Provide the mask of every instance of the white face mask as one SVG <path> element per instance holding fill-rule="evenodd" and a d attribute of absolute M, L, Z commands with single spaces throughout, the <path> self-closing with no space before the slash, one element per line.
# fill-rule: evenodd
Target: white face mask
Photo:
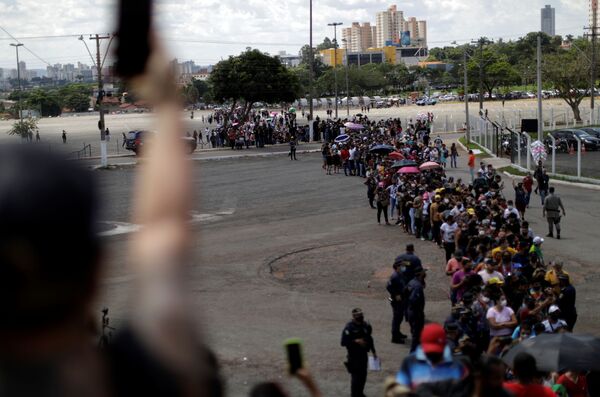
<path fill-rule="evenodd" d="M 506 299 L 502 299 L 500 302 L 501 307 L 506 307 L 507 305 L 507 301 Z"/>
<path fill-rule="evenodd" d="M 513 209 L 513 207 L 511 206 L 509 206 L 507 207 L 509 211 L 512 211 Z"/>

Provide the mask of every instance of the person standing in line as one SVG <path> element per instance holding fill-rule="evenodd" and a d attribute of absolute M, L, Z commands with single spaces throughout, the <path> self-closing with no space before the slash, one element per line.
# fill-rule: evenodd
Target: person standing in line
<path fill-rule="evenodd" d="M 468 164 L 469 172 L 471 177 L 471 181 L 473 181 L 475 177 L 474 175 L 475 163 L 475 156 L 472 150 L 469 150 L 468 155 L 469 153 Z"/>
<path fill-rule="evenodd" d="M 106 128 L 105 131 L 105 140 L 108 142 L 110 142 L 110 133 L 109 128 Z"/>
<path fill-rule="evenodd" d="M 560 224 L 561 218 L 560 213 L 561 209 L 563 216 L 567 216 L 562 202 L 560 197 L 555 194 L 555 188 L 550 186 L 549 190 L 549 195 L 545 199 L 543 203 L 543 216 L 547 218 L 549 232 L 547 237 L 554 237 L 553 232 L 554 226 L 556 229 L 556 238 L 559 239 L 561 238 L 560 234 L 561 230 Z M 541 195 L 541 189 L 540 192 Z"/>
<path fill-rule="evenodd" d="M 524 178 L 522 182 L 523 184 L 523 188 L 525 189 L 526 193 L 526 207 L 529 208 L 530 199 L 533 188 L 533 182 L 534 182 L 530 172 L 528 172 L 526 176 Z"/>
<path fill-rule="evenodd" d="M 388 218 L 388 207 L 390 203 L 390 199 L 389 192 L 384 187 L 384 183 L 381 181 L 376 191 L 377 213 L 377 220 L 380 225 L 381 219 L 381 214 L 383 213 L 386 225 L 390 225 Z"/>
<path fill-rule="evenodd" d="M 62 133 L 62 138 L 63 144 L 66 144 L 67 142 L 67 134 L 65 130 L 63 130 Z"/>
<path fill-rule="evenodd" d="M 451 168 L 457 168 L 457 161 L 458 153 L 456 145 L 456 143 L 452 143 L 450 150 L 451 164 Z"/>
<path fill-rule="evenodd" d="M 341 342 L 341 346 L 347 348 L 347 360 L 345 363 L 347 370 L 351 376 L 351 397 L 364 397 L 364 388 L 367 380 L 368 358 L 368 353 L 372 352 L 374 357 L 378 357 L 377 356 L 372 335 L 372 327 L 364 318 L 363 311 L 359 308 L 352 309 L 352 320 L 347 323 L 342 333 Z"/>
<path fill-rule="evenodd" d="M 458 228 L 458 224 L 454 221 L 454 217 L 452 215 L 448 215 L 445 222 L 441 225 L 440 229 L 443 246 L 445 250 L 446 254 L 446 263 L 451 259 L 452 255 L 455 251 L 456 246 L 455 239 L 455 235 Z"/>

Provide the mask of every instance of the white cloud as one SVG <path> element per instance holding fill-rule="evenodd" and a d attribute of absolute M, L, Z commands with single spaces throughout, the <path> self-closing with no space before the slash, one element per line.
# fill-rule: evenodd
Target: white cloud
<path fill-rule="evenodd" d="M 308 0 L 286 0 L 282 1 L 262 0 L 158 0 L 156 10 L 157 21 L 163 36 L 175 39 L 167 42 L 169 51 L 180 59 L 192 59 L 201 64 L 211 63 L 229 55 L 238 53 L 252 43 L 272 43 L 252 46 L 273 53 L 282 50 L 296 52 L 300 44 L 308 42 Z M 588 0 L 415 0 L 396 3 L 407 15 L 427 20 L 430 46 L 445 45 L 454 40 L 462 42 L 482 36 L 510 39 L 538 29 L 540 24 L 540 10 L 547 2 L 556 7 L 557 33 L 580 35 L 587 20 Z M 106 32 L 113 31 L 113 9 L 116 0 L 69 0 L 51 1 L 29 0 L 0 0 L 0 25 L 17 37 Z M 316 45 L 325 36 L 333 37 L 332 29 L 326 23 L 343 21 L 346 26 L 355 21 L 374 23 L 376 12 L 388 8 L 394 2 L 387 0 L 313 0 L 314 40 Z M 24 41 L 29 48 L 50 63 L 90 62 L 85 47 L 75 38 Z M 14 49 L 8 46 L 9 40 L 0 40 L 0 67 L 9 68 L 14 67 Z M 22 57 L 30 67 L 44 67 L 43 63 L 22 49 Z M 188 42 L 189 41 L 227 42 L 220 44 L 208 44 Z M 0 38 L 7 36 L 0 32 Z M 240 43 L 233 46 L 230 42 Z"/>

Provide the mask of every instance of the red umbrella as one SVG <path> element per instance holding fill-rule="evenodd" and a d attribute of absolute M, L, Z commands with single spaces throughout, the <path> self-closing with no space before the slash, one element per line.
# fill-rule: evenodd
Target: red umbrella
<path fill-rule="evenodd" d="M 406 158 L 401 154 L 402 153 L 397 152 L 392 152 L 387 156 L 395 160 L 402 160 Z"/>
<path fill-rule="evenodd" d="M 407 166 L 409 167 L 404 167 L 399 170 L 398 173 L 401 174 L 419 174 L 420 172 L 420 171 L 417 167 L 411 166 Z"/>

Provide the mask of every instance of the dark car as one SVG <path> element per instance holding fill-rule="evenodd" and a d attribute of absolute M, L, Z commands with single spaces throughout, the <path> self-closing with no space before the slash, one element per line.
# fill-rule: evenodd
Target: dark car
<path fill-rule="evenodd" d="M 151 134 L 154 132 L 144 131 L 130 131 L 127 135 L 125 143 L 125 149 L 132 151 L 137 155 L 139 155 L 143 152 L 144 138 L 147 134 Z M 184 141 L 189 150 L 189 153 L 191 154 L 197 149 L 197 144 L 196 140 L 192 137 L 182 137 L 181 139 Z"/>
<path fill-rule="evenodd" d="M 596 127 L 584 127 L 586 128 L 581 128 L 581 130 L 586 132 L 590 135 L 596 138 L 599 138 L 600 140 L 600 128 Z"/>
<path fill-rule="evenodd" d="M 556 141 L 556 150 L 562 152 L 568 152 L 570 149 L 577 150 L 577 143 L 576 136 L 580 139 L 586 150 L 596 150 L 600 149 L 600 139 L 591 135 L 585 131 L 577 129 L 566 129 L 550 132 Z M 544 141 L 545 145 L 551 150 L 552 140 L 547 136 Z"/>

